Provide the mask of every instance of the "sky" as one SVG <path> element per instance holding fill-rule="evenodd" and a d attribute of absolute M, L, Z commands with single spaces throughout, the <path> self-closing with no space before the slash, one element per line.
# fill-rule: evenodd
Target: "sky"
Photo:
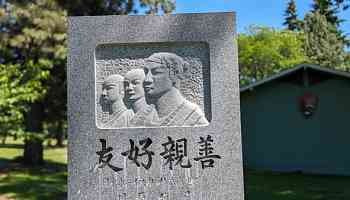
<path fill-rule="evenodd" d="M 244 32 L 246 28 L 250 25 L 260 25 L 272 27 L 277 28 L 283 28 L 284 16 L 284 12 L 287 6 L 288 0 L 176 0 L 176 9 L 174 13 L 191 13 L 214 12 L 223 12 L 232 11 L 236 12 L 237 16 L 237 29 L 239 33 Z M 309 11 L 313 0 L 296 0 L 297 10 L 299 18 L 303 18 L 305 13 Z M 341 18 L 347 20 L 347 22 L 343 23 L 341 29 L 350 36 L 350 8 L 340 15 Z"/>

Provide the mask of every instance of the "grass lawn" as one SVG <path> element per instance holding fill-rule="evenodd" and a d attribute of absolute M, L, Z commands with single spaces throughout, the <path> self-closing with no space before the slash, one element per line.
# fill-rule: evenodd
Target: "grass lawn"
<path fill-rule="evenodd" d="M 8 141 L 7 145 L 0 145 L 0 200 L 64 200 L 66 196 L 67 186 L 67 166 L 66 148 L 46 148 L 44 154 L 46 162 L 45 166 L 33 168 L 28 168 L 23 166 L 18 162 L 16 162 L 16 158 L 22 155 L 23 144 L 19 141 Z M 281 173 L 247 171 L 245 175 L 245 184 L 246 200 L 350 200 L 350 177 L 324 176 L 316 176 L 293 173 Z"/>
<path fill-rule="evenodd" d="M 23 152 L 23 142 L 10 140 L 4 145 L 0 145 L 0 200 L 12 199 L 15 200 L 62 200 L 66 198 L 67 184 L 67 163 L 66 148 L 45 148 L 44 154 L 45 164 L 44 166 L 29 168 L 22 165 L 17 161 L 19 156 L 21 156 Z"/>
<path fill-rule="evenodd" d="M 350 200 L 350 177 L 332 176 L 326 176 L 306 175 L 295 173 L 286 173 L 258 172 L 250 171 L 245 174 L 245 180 L 246 199 L 249 200 Z"/>

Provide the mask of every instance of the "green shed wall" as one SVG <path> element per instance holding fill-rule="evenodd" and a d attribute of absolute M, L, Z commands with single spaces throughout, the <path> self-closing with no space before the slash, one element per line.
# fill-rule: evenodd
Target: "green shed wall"
<path fill-rule="evenodd" d="M 306 88 L 300 85 L 275 80 L 264 84 L 255 88 L 251 91 L 247 91 L 241 92 L 241 110 L 242 132 L 244 164 L 249 169 L 254 169 L 280 171 L 301 171 L 309 173 L 350 175 L 350 133 L 349 129 L 350 125 L 350 80 L 340 77 L 336 77 Z M 299 109 L 298 97 L 304 94 L 306 90 L 319 97 L 319 102 L 316 110 L 314 114 L 311 118 L 307 119 L 303 116 Z"/>

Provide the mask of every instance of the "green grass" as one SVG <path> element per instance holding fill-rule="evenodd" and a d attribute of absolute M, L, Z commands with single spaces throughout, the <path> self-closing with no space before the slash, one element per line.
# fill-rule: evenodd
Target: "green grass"
<path fill-rule="evenodd" d="M 19 141 L 15 141 L 9 140 L 6 145 L 0 145 L 0 197 L 6 197 L 17 200 L 62 200 L 66 198 L 67 184 L 67 169 L 66 165 L 67 163 L 66 148 L 45 148 L 44 155 L 46 162 L 44 166 L 32 168 L 25 167 L 15 160 L 22 155 L 23 142 Z M 305 175 L 296 173 L 279 173 L 265 172 L 247 171 L 245 174 L 245 192 L 246 200 L 350 200 L 350 177 L 326 176 Z"/>
<path fill-rule="evenodd" d="M 51 148 L 44 151 L 44 160 L 52 162 L 54 162 L 67 165 L 67 149 L 65 148 Z"/>
<path fill-rule="evenodd" d="M 10 140 L 4 145 L 0 145 L 0 199 L 5 197 L 17 200 L 60 200 L 66 198 L 67 184 L 67 163 L 66 148 L 45 148 L 44 153 L 45 165 L 37 167 L 25 167 L 18 161 L 23 152 L 23 142 Z"/>
<path fill-rule="evenodd" d="M 14 158 L 22 155 L 23 151 L 23 141 L 21 140 L 14 140 L 11 138 L 10 138 L 6 140 L 6 144 L 0 144 L 0 159 L 14 159 Z"/>
<path fill-rule="evenodd" d="M 305 175 L 298 173 L 283 173 L 261 172 L 248 171 L 245 175 L 246 199 L 251 200 L 350 200 L 350 192 L 349 188 L 350 184 L 350 177 L 332 176 Z"/>

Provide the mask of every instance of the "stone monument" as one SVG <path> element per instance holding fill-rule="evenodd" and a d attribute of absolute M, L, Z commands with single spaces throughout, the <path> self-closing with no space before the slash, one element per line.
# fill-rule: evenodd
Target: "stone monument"
<path fill-rule="evenodd" d="M 243 200 L 243 177 L 240 126 L 239 93 L 237 55 L 234 13 L 186 14 L 155 16 L 119 16 L 69 17 L 68 97 L 69 136 L 68 153 L 69 161 L 68 200 L 218 200 Z"/>

